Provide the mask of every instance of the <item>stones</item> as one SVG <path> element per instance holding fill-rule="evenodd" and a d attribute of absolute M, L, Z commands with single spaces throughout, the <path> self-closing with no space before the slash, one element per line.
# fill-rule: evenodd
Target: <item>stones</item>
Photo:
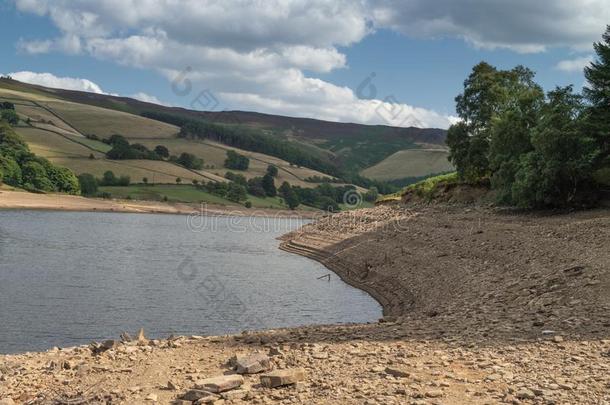
<path fill-rule="evenodd" d="M 271 368 L 270 360 L 268 356 L 262 353 L 256 353 L 244 356 L 236 355 L 230 360 L 230 363 L 238 374 L 254 374 L 270 370 Z"/>
<path fill-rule="evenodd" d="M 181 396 L 179 399 L 192 402 L 196 401 L 203 398 L 218 398 L 218 396 L 208 391 L 199 389 L 191 389 Z"/>
<path fill-rule="evenodd" d="M 305 379 L 305 373 L 304 369 L 298 368 L 296 369 L 291 369 L 277 370 L 273 372 L 261 375 L 260 379 L 261 383 L 264 387 L 271 388 L 294 384 Z"/>
<path fill-rule="evenodd" d="M 206 379 L 198 381 L 194 384 L 196 389 L 205 390 L 214 393 L 219 393 L 234 389 L 240 386 L 244 383 L 244 378 L 240 375 L 227 375 L 223 376 L 219 376 Z"/>
<path fill-rule="evenodd" d="M 534 392 L 526 388 L 522 388 L 515 392 L 515 397 L 518 399 L 531 399 L 535 398 L 535 396 Z"/>
<path fill-rule="evenodd" d="M 385 369 L 385 373 L 389 375 L 391 375 L 398 378 L 405 378 L 410 376 L 410 374 L 407 370 L 400 368 L 386 367 Z"/>

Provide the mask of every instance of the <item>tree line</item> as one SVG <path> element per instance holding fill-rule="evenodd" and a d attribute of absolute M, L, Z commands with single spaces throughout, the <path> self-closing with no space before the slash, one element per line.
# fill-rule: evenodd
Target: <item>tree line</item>
<path fill-rule="evenodd" d="M 520 65 L 510 70 L 500 70 L 484 62 L 477 64 L 465 81 L 463 92 L 456 97 L 456 110 L 461 120 L 449 128 L 446 142 L 450 149 L 450 161 L 455 165 L 460 179 L 467 182 L 488 182 L 496 192 L 499 203 L 529 208 L 588 206 L 594 204 L 610 175 L 610 25 L 600 41 L 594 45 L 598 59 L 585 69 L 587 84 L 582 94 L 575 93 L 572 86 L 558 87 L 546 93 L 535 81 L 534 71 Z"/>

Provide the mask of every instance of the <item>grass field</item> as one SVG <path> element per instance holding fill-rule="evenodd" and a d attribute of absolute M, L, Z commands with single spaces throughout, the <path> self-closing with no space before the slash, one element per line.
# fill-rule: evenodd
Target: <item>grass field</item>
<path fill-rule="evenodd" d="M 60 116 L 74 127 L 82 134 L 94 134 L 101 138 L 105 138 L 115 134 L 120 134 L 130 138 L 149 137 L 157 137 L 161 138 L 173 136 L 179 132 L 179 128 L 165 123 L 126 113 L 87 105 L 61 101 L 47 101 L 41 104 L 47 107 Z"/>
<path fill-rule="evenodd" d="M 76 142 L 70 140 L 72 138 L 41 129 L 28 127 L 18 127 L 16 132 L 23 137 L 35 154 L 48 158 L 65 157 L 84 158 L 88 158 L 91 153 L 97 158 L 104 158 L 104 153 L 94 151 Z M 78 141 L 80 142 L 87 139 L 79 136 Z"/>
<path fill-rule="evenodd" d="M 111 194 L 113 198 L 129 198 L 139 200 L 151 200 L 162 201 L 166 196 L 168 201 L 172 202 L 195 203 L 205 203 L 223 205 L 240 205 L 223 198 L 201 190 L 191 185 L 131 185 L 127 187 L 100 187 L 100 191 L 107 192 Z M 249 195 L 248 198 L 254 208 L 268 208 L 285 209 L 286 207 L 279 198 L 262 198 Z"/>
<path fill-rule="evenodd" d="M 409 177 L 418 177 L 455 170 L 447 159 L 448 155 L 448 151 L 441 149 L 411 149 L 400 151 L 395 153 L 381 162 L 362 171 L 363 176 L 382 181 L 401 179 Z"/>
<path fill-rule="evenodd" d="M 290 166 L 289 162 L 273 157 L 253 152 L 246 151 L 209 141 L 198 141 L 178 138 L 162 139 L 139 139 L 133 138 L 129 141 L 141 143 L 151 149 L 158 145 L 163 145 L 167 147 L 172 155 L 179 155 L 184 152 L 192 153 L 198 157 L 203 159 L 206 167 L 205 171 L 215 174 L 223 178 L 227 170 L 224 166 L 227 150 L 234 150 L 250 158 L 250 162 L 249 169 L 244 172 L 239 172 L 247 178 L 262 176 L 266 173 L 268 165 L 272 164 L 278 167 L 279 171 L 276 181 L 278 187 L 283 181 L 288 181 L 290 184 L 305 187 L 314 187 L 315 184 L 303 181 L 306 177 L 316 176 L 329 177 L 321 172 L 306 168 Z"/>

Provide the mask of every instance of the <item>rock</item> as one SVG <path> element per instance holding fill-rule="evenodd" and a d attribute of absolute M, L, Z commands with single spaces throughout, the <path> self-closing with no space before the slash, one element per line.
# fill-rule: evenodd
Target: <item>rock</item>
<path fill-rule="evenodd" d="M 191 389 L 184 394 L 178 399 L 180 399 L 192 402 L 196 401 L 203 398 L 217 398 L 218 396 L 208 391 L 203 390 L 199 389 Z"/>
<path fill-rule="evenodd" d="M 441 390 L 429 390 L 431 391 L 426 391 L 424 395 L 429 398 L 438 398 L 443 396 L 444 394 L 445 393 Z"/>
<path fill-rule="evenodd" d="M 120 336 L 122 342 L 131 342 L 133 340 L 131 336 L 126 332 L 122 332 Z"/>
<path fill-rule="evenodd" d="M 193 403 L 193 401 L 181 399 L 177 399 L 173 401 L 170 403 L 173 405 L 192 405 Z"/>
<path fill-rule="evenodd" d="M 553 341 L 556 343 L 562 343 L 564 340 L 565 339 L 561 336 L 558 335 L 553 337 Z"/>
<path fill-rule="evenodd" d="M 167 383 L 166 388 L 169 390 L 176 391 L 180 389 L 179 385 L 174 382 L 171 380 L 170 379 Z"/>
<path fill-rule="evenodd" d="M 148 345 L 149 341 L 148 340 L 145 336 L 144 330 L 145 329 L 141 328 L 138 333 L 136 338 L 138 345 Z"/>
<path fill-rule="evenodd" d="M 156 402 L 158 401 L 158 396 L 155 394 L 151 393 L 144 399 L 146 400 Z"/>
<path fill-rule="evenodd" d="M 240 390 L 234 390 L 222 393 L 221 397 L 226 400 L 241 400 L 243 399 L 248 395 L 248 391 L 243 389 L 238 389 Z"/>
<path fill-rule="evenodd" d="M 194 384 L 196 389 L 206 390 L 213 393 L 219 393 L 230 390 L 236 388 L 240 386 L 244 383 L 244 378 L 240 375 L 227 375 L 223 376 L 214 377 L 198 381 Z"/>
<path fill-rule="evenodd" d="M 521 388 L 523 389 L 519 389 L 515 394 L 515 397 L 518 399 L 531 399 L 535 398 L 535 394 L 530 390 L 526 388 Z"/>
<path fill-rule="evenodd" d="M 5 399 L 0 399 L 0 405 L 15 405 L 15 402 L 10 398 L 3 398 Z"/>
<path fill-rule="evenodd" d="M 329 359 L 328 358 L 329 356 L 327 352 L 315 352 L 312 354 L 312 358 L 319 360 Z"/>
<path fill-rule="evenodd" d="M 305 379 L 305 373 L 304 369 L 287 369 L 283 370 L 277 370 L 273 372 L 265 374 L 260 377 L 261 384 L 265 387 L 269 388 L 273 388 L 286 385 L 294 384 Z"/>
<path fill-rule="evenodd" d="M 254 374 L 270 370 L 271 366 L 269 357 L 262 353 L 256 353 L 251 355 L 243 356 L 235 355 L 230 362 L 233 366 L 235 370 L 239 374 Z"/>
<path fill-rule="evenodd" d="M 393 376 L 399 378 L 405 378 L 410 376 L 409 372 L 403 369 L 388 367 L 385 368 L 385 373 Z"/>

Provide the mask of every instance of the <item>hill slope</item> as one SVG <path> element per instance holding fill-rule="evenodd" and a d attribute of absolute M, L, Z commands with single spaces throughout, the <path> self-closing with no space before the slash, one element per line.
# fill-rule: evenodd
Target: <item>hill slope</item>
<path fill-rule="evenodd" d="M 25 93 L 40 100 L 59 100 L 139 115 L 152 112 L 175 115 L 175 116 L 253 130 L 294 144 L 323 160 L 336 165 L 344 171 L 353 174 L 380 163 L 399 151 L 425 148 L 429 145 L 444 145 L 446 131 L 441 129 L 401 128 L 382 125 L 365 125 L 361 124 L 332 122 L 306 118 L 298 118 L 243 111 L 197 111 L 174 107 L 168 107 L 149 103 L 129 98 L 67 90 L 47 88 L 0 78 L 0 87 L 6 92 L 15 92 L 13 96 Z M 417 177 L 437 173 L 433 171 L 419 170 L 411 172 L 408 167 L 399 174 L 405 177 Z M 158 137 L 158 131 L 165 135 L 173 131 L 168 128 L 149 130 L 149 135 L 129 134 L 133 137 Z M 84 133 L 89 133 L 92 128 L 83 123 L 75 122 L 76 127 Z M 64 104 L 60 106 L 65 108 L 70 105 Z M 64 113 L 71 114 L 68 108 Z M 104 133 L 112 132 L 111 128 Z"/>

